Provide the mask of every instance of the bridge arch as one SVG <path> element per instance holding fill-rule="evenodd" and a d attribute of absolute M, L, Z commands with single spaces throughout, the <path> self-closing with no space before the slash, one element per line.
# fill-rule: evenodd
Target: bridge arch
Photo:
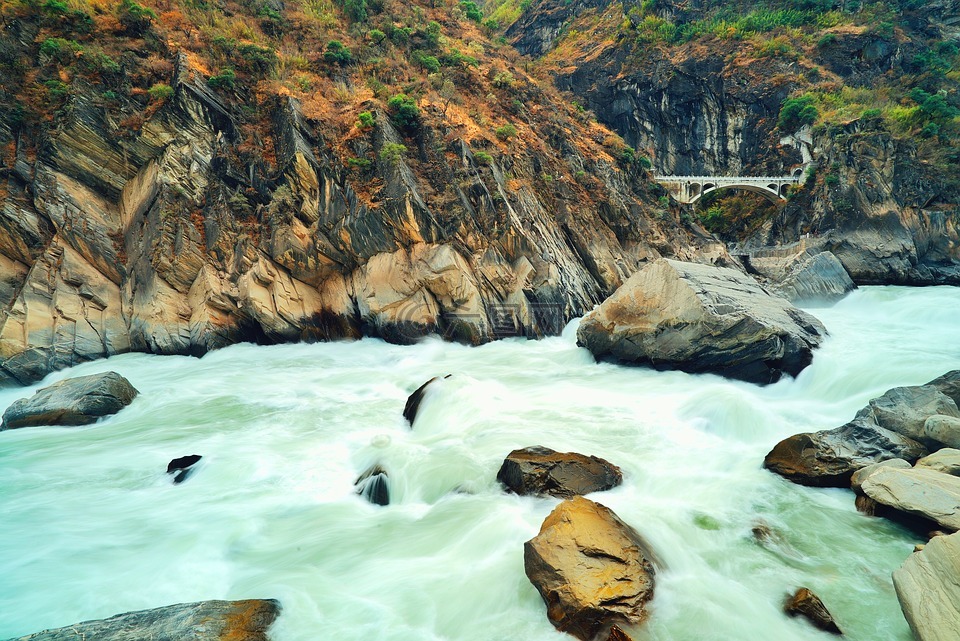
<path fill-rule="evenodd" d="M 786 185 L 782 186 L 785 193 L 781 194 L 781 189 L 776 185 L 770 185 L 760 186 L 752 184 L 733 184 L 716 185 L 710 184 L 704 185 L 704 189 L 695 195 L 691 193 L 691 197 L 687 202 L 690 204 L 695 204 L 704 196 L 709 193 L 723 189 L 735 189 L 760 194 L 772 202 L 776 203 L 786 198 Z"/>

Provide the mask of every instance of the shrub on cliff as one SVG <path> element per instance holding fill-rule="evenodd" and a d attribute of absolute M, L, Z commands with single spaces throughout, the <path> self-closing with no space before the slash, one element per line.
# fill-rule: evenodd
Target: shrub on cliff
<path fill-rule="evenodd" d="M 795 98 L 787 99 L 782 105 L 779 117 L 778 125 L 782 132 L 792 132 L 796 131 L 805 125 L 811 125 L 815 123 L 819 114 L 814 102 L 814 98 L 809 95 L 805 95 Z"/>
<path fill-rule="evenodd" d="M 393 96 L 388 100 L 387 105 L 391 113 L 391 118 L 393 122 L 397 127 L 408 131 L 416 129 L 419 125 L 420 121 L 420 111 L 414 99 L 402 93 Z"/>

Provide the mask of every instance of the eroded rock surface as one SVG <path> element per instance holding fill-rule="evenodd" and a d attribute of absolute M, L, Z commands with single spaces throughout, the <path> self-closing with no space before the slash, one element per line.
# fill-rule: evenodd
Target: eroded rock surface
<path fill-rule="evenodd" d="M 862 492 L 879 503 L 903 512 L 928 519 L 951 531 L 960 530 L 960 478 L 927 468 L 918 467 L 906 469 L 886 467 L 876 470 L 864 479 L 861 485 Z"/>
<path fill-rule="evenodd" d="M 842 632 L 820 598 L 807 588 L 800 588 L 785 601 L 784 608 L 785 612 L 791 616 L 802 616 L 810 621 L 813 625 L 822 630 L 842 636 Z"/>
<path fill-rule="evenodd" d="M 752 277 L 733 269 L 661 259 L 644 267 L 597 308 L 584 317 L 578 331 L 578 342 L 599 357 L 612 357 L 624 362 L 695 372 L 712 372 L 761 384 L 775 382 L 783 374 L 796 375 L 812 361 L 812 349 L 819 345 L 827 331 L 817 319 L 780 298 L 768 295 Z"/>
<path fill-rule="evenodd" d="M 76 641 L 80 639 L 103 641 L 130 641 L 134 639 L 148 639 L 152 641 L 182 641 L 187 638 L 193 641 L 268 641 L 267 630 L 280 613 L 280 603 L 274 600 L 245 600 L 241 601 L 209 601 L 175 605 L 123 614 L 106 619 L 89 621 L 57 629 L 48 630 L 29 635 L 13 641 Z"/>
<path fill-rule="evenodd" d="M 60 425 L 69 426 L 90 424 L 105 416 L 117 413 L 132 402 L 138 392 L 126 379 L 115 372 L 65 379 L 39 390 L 31 397 L 16 401 L 4 412 L 0 429 L 10 429 L 42 425 Z"/>
<path fill-rule="evenodd" d="M 618 467 L 601 458 L 574 453 L 560 453 L 545 447 L 534 446 L 513 451 L 505 459 L 496 477 L 506 488 L 517 494 L 547 495 L 564 498 L 610 489 L 622 483 L 622 473 Z"/>
<path fill-rule="evenodd" d="M 931 539 L 922 550 L 911 555 L 898 570 L 893 573 L 893 583 L 905 617 L 918 641 L 954 641 L 960 628 L 960 582 L 956 581 L 960 573 L 960 533 L 947 536 L 938 536 Z"/>
<path fill-rule="evenodd" d="M 538 535 L 524 544 L 525 573 L 540 593 L 547 607 L 547 616 L 556 628 L 585 641 L 590 641 L 619 623 L 637 624 L 645 618 L 644 606 L 653 597 L 654 577 L 653 556 L 640 536 L 607 508 L 582 497 L 576 497 L 560 504 L 545 520 Z"/>

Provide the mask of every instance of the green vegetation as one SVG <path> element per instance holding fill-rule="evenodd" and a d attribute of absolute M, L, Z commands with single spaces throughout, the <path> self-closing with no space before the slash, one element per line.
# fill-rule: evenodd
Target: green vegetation
<path fill-rule="evenodd" d="M 226 68 L 219 74 L 210 77 L 207 81 L 208 86 L 214 89 L 222 89 L 231 90 L 235 88 L 236 74 L 232 68 Z"/>
<path fill-rule="evenodd" d="M 483 13 L 478 6 L 473 0 L 463 0 L 460 4 L 460 6 L 463 11 L 466 18 L 480 24 L 483 19 Z"/>
<path fill-rule="evenodd" d="M 512 124 L 508 123 L 496 128 L 494 132 L 498 139 L 505 141 L 517 136 L 518 132 L 517 128 Z"/>
<path fill-rule="evenodd" d="M 417 128 L 420 123 L 420 111 L 414 99 L 402 93 L 393 96 L 387 102 L 387 106 L 391 113 L 391 118 L 393 122 L 398 128 L 409 131 Z"/>
<path fill-rule="evenodd" d="M 151 100 L 156 101 L 164 101 L 173 96 L 174 90 L 170 85 L 162 83 L 156 83 L 148 89 L 148 94 Z"/>
<path fill-rule="evenodd" d="M 480 150 L 473 152 L 473 156 L 476 162 L 481 165 L 490 165 L 494 159 L 490 154 Z"/>
<path fill-rule="evenodd" d="M 407 148 L 405 145 L 397 143 L 387 142 L 382 146 L 379 156 L 382 161 L 392 165 L 397 165 L 407 152 Z"/>
<path fill-rule="evenodd" d="M 375 123 L 375 119 L 373 114 L 369 111 L 365 111 L 358 114 L 357 127 L 364 129 L 368 129 L 373 127 Z"/>
<path fill-rule="evenodd" d="M 813 95 L 806 94 L 795 98 L 787 99 L 782 105 L 778 121 L 778 125 L 781 130 L 786 133 L 793 133 L 805 125 L 813 125 L 817 120 L 819 113 L 815 105 L 815 99 Z"/>
<path fill-rule="evenodd" d="M 337 40 L 332 40 L 327 43 L 326 50 L 323 57 L 326 62 L 343 66 L 353 62 L 353 56 L 349 49 L 343 45 L 343 43 Z"/>

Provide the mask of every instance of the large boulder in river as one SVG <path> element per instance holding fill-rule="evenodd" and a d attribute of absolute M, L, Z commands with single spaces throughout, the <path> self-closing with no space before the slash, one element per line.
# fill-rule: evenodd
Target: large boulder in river
<path fill-rule="evenodd" d="M 957 417 L 960 400 L 960 370 L 954 370 L 924 385 L 894 388 L 869 402 L 850 423 L 834 429 L 793 435 L 781 441 L 767 455 L 764 462 L 765 467 L 797 483 L 815 486 L 848 486 L 853 472 L 883 460 L 901 458 L 911 463 L 935 450 L 960 441 L 960 421 Z"/>
<path fill-rule="evenodd" d="M 774 293 L 793 302 L 832 302 L 840 299 L 857 287 L 837 257 L 830 252 L 822 252 L 811 255 L 802 255 L 791 265 L 783 279 L 771 288 Z"/>
<path fill-rule="evenodd" d="M 902 459 L 913 461 L 927 454 L 928 450 L 918 442 L 864 420 L 856 420 L 838 428 L 811 433 L 802 433 L 791 436 L 779 442 L 767 455 L 764 460 L 765 467 L 798 484 L 820 487 L 849 487 L 852 473 L 862 468 L 887 459 Z"/>
<path fill-rule="evenodd" d="M 898 570 L 893 573 L 893 582 L 905 617 L 918 641 L 956 641 L 960 627 L 960 583 L 957 579 L 960 574 L 960 533 L 947 536 L 935 536 L 922 550 L 911 555 Z"/>
<path fill-rule="evenodd" d="M 31 397 L 16 401 L 4 412 L 0 429 L 10 429 L 42 425 L 59 425 L 70 426 L 90 424 L 102 417 L 116 413 L 131 403 L 138 393 L 128 380 L 115 372 L 105 373 L 66 379 L 39 390 Z"/>
<path fill-rule="evenodd" d="M 547 607 L 548 618 L 557 629 L 587 641 L 607 632 L 615 624 L 641 622 L 645 617 L 644 605 L 653 597 L 654 581 L 653 556 L 638 533 L 620 520 L 610 509 L 582 497 L 576 497 L 559 504 L 544 521 L 538 535 L 524 544 L 525 573 L 541 595 Z"/>
<path fill-rule="evenodd" d="M 244 600 L 240 601 L 207 601 L 175 605 L 123 614 L 106 619 L 89 621 L 61 628 L 48 630 L 26 636 L 13 641 L 75 641 L 86 639 L 93 641 L 185 641 L 266 641 L 268 628 L 281 612 L 279 602 L 272 600 Z"/>
<path fill-rule="evenodd" d="M 545 447 L 534 446 L 513 451 L 505 459 L 496 477 L 507 489 L 521 495 L 547 495 L 564 498 L 610 489 L 622 483 L 622 473 L 618 467 L 601 458 L 574 453 L 560 453 Z"/>
<path fill-rule="evenodd" d="M 960 530 L 960 478 L 931 469 L 919 467 L 904 469 L 884 467 L 875 470 L 861 481 L 861 491 L 867 496 L 881 504 L 909 514 L 930 520 L 951 531 Z"/>
<path fill-rule="evenodd" d="M 819 345 L 826 331 L 817 319 L 781 298 L 770 295 L 751 277 L 734 269 L 662 259 L 647 265 L 624 283 L 613 295 L 584 317 L 577 332 L 578 342 L 598 357 L 612 357 L 624 362 L 650 365 L 659 369 L 679 369 L 691 372 L 710 372 L 762 384 L 774 382 L 784 373 L 795 375 L 811 362 L 813 348 Z"/>
<path fill-rule="evenodd" d="M 960 476 L 960 450 L 951 448 L 944 448 L 934 453 L 917 461 L 916 466 L 919 468 L 927 468 L 955 476 Z"/>

